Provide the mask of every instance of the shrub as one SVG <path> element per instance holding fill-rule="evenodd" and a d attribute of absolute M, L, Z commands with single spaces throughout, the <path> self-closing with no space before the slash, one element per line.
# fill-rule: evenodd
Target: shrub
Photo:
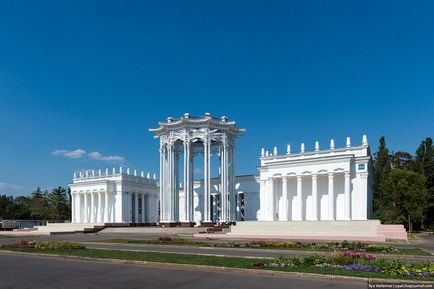
<path fill-rule="evenodd" d="M 389 253 L 397 252 L 399 251 L 395 248 L 389 245 L 383 244 L 371 244 L 366 247 L 366 250 L 370 252 L 374 252 Z"/>
<path fill-rule="evenodd" d="M 385 264 L 382 269 L 383 271 L 384 272 L 388 274 L 393 276 L 400 275 L 405 276 L 403 275 L 411 274 L 409 266 L 402 261 L 398 260 L 394 260 L 394 261 Z"/>
<path fill-rule="evenodd" d="M 310 265 L 317 265 L 322 264 L 327 262 L 327 258 L 325 256 L 316 254 L 315 255 L 307 257 L 304 260 L 305 264 Z"/>
<path fill-rule="evenodd" d="M 171 238 L 167 236 L 162 236 L 164 237 L 160 236 L 158 240 L 161 242 L 169 242 L 173 240 Z"/>
<path fill-rule="evenodd" d="M 32 242 L 25 240 L 18 240 L 18 241 L 6 244 L 1 245 L 2 248 L 34 248 L 35 246 L 34 242 Z"/>
<path fill-rule="evenodd" d="M 265 267 L 267 264 L 265 262 L 259 261 L 257 262 L 253 262 L 251 265 L 252 267 L 261 268 Z"/>
<path fill-rule="evenodd" d="M 35 248 L 39 249 L 50 250 L 59 250 L 64 249 L 68 250 L 77 249 L 83 249 L 86 247 L 81 244 L 76 242 L 62 241 L 39 241 L 35 242 Z"/>
<path fill-rule="evenodd" d="M 305 259 L 300 257 L 294 257 L 288 258 L 278 257 L 280 258 L 276 258 L 271 264 L 268 265 L 271 267 L 296 267 L 300 266 L 305 265 Z"/>

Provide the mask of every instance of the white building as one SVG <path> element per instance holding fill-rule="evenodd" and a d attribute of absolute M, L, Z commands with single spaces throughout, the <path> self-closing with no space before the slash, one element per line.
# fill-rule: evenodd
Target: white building
<path fill-rule="evenodd" d="M 72 199 L 72 223 L 117 223 L 156 224 L 158 221 L 158 195 L 159 189 L 156 179 L 150 177 L 149 172 L 146 177 L 143 171 L 138 175 L 136 169 L 132 174 L 128 168 L 124 173 L 122 166 L 117 173 L 114 167 L 111 173 L 107 168 L 104 172 L 102 171 L 88 170 L 74 173 L 73 183 L 70 184 Z"/>
<path fill-rule="evenodd" d="M 306 152 L 304 144 L 301 144 L 300 153 L 292 153 L 289 145 L 284 153 L 279 155 L 276 146 L 271 154 L 262 148 L 260 163 L 260 208 L 259 221 L 290 221 L 345 220 L 366 220 L 372 217 L 372 199 L 373 187 L 372 160 L 366 136 L 363 136 L 361 145 L 352 146 L 348 136 L 345 148 L 335 148 L 333 138 L 328 148 L 320 150 L 319 143 L 315 142 L 315 150 L 311 152 Z"/>
<path fill-rule="evenodd" d="M 235 141 L 243 130 L 237 127 L 235 121 L 229 121 L 227 117 L 216 118 L 208 114 L 198 117 L 191 117 L 188 113 L 177 119 L 169 118 L 157 128 L 151 130 L 160 141 L 160 181 L 142 173 L 117 171 L 83 171 L 75 174 L 71 185 L 72 199 L 72 219 L 74 230 L 80 226 L 96 224 L 158 224 L 162 226 L 209 226 L 215 224 L 236 224 L 227 235 L 231 238 L 291 238 L 302 239 L 383 241 L 387 238 L 406 239 L 406 232 L 402 225 L 382 225 L 379 220 L 372 220 L 373 171 L 371 154 L 366 136 L 363 136 L 361 145 L 352 145 L 349 137 L 344 148 L 335 148 L 333 138 L 327 148 L 322 150 L 316 141 L 314 151 L 307 152 L 303 143 L 298 153 L 292 153 L 289 144 L 284 153 L 279 154 L 275 146 L 272 152 L 261 150 L 259 175 L 236 176 Z M 46 230 L 67 230 L 53 225 Z M 194 168 L 199 168 L 204 174 L 197 176 Z M 207 237 L 203 234 L 197 237 Z"/>

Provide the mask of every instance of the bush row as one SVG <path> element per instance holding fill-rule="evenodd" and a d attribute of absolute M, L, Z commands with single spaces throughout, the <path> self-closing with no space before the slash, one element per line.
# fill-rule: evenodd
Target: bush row
<path fill-rule="evenodd" d="M 20 240 L 18 241 L 1 245 L 2 248 L 31 248 L 51 250 L 58 250 L 65 249 L 69 250 L 76 249 L 83 249 L 86 247 L 81 244 L 76 242 L 62 241 L 34 241 Z"/>

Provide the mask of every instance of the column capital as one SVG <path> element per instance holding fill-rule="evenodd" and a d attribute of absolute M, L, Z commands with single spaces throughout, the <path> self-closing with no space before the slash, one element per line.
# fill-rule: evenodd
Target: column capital
<path fill-rule="evenodd" d="M 329 172 L 328 175 L 329 179 L 335 178 L 334 177 L 334 172 Z"/>
<path fill-rule="evenodd" d="M 285 175 L 284 174 L 281 178 L 283 183 L 287 183 L 287 176 Z"/>
<path fill-rule="evenodd" d="M 298 175 L 296 176 L 297 180 L 297 181 L 301 181 L 303 177 L 302 175 Z"/>
<path fill-rule="evenodd" d="M 319 176 L 315 173 L 316 174 L 312 174 L 311 176 L 314 181 L 315 178 L 315 181 L 318 177 Z"/>
<path fill-rule="evenodd" d="M 349 171 L 345 171 L 344 174 L 345 177 L 350 177 L 351 175 Z"/>

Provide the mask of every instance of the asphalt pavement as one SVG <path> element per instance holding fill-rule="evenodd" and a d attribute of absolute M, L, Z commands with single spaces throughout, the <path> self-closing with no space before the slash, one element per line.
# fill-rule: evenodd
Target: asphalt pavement
<path fill-rule="evenodd" d="M 82 289 L 87 288 L 127 289 L 144 288 L 161 289 L 165 288 L 188 289 L 245 289 L 283 288 L 287 289 L 330 288 L 367 288 L 367 282 L 346 280 L 308 279 L 298 277 L 276 276 L 271 276 L 267 274 L 253 273 L 228 272 L 198 269 L 186 269 L 152 266 L 116 264 L 88 261 L 84 261 L 28 256 L 0 255 L 0 289 L 22 289 L 26 288 L 37 289 Z"/>

